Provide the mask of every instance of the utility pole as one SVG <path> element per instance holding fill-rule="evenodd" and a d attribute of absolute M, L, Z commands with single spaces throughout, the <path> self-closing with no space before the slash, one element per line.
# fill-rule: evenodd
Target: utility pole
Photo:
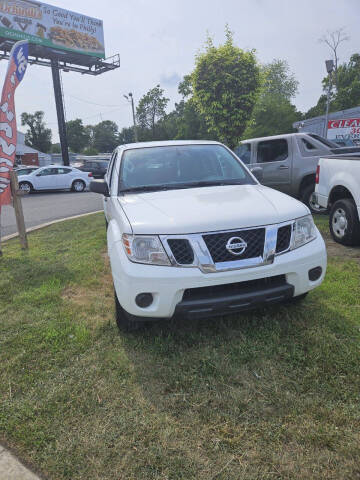
<path fill-rule="evenodd" d="M 62 155 L 63 163 L 66 167 L 70 165 L 69 156 L 67 136 L 64 110 L 63 95 L 60 77 L 59 64 L 57 60 L 51 59 L 51 65 L 55 97 L 56 106 L 58 122 L 59 133 Z"/>
<path fill-rule="evenodd" d="M 328 73 L 329 83 L 327 94 L 326 113 L 325 117 L 324 134 L 324 138 L 327 138 L 328 134 L 329 109 L 330 103 L 330 99 L 332 87 L 332 76 L 334 69 L 334 61 L 332 60 L 327 60 L 326 62 L 325 60 L 326 68 Z"/>
<path fill-rule="evenodd" d="M 130 102 L 132 107 L 133 123 L 134 132 L 135 142 L 138 142 L 137 126 L 136 121 L 135 111 L 133 95 L 131 92 L 127 95 L 124 95 L 125 98 Z"/>

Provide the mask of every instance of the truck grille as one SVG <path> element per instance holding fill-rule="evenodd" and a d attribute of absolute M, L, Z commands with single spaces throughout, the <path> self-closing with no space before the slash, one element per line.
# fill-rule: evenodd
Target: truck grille
<path fill-rule="evenodd" d="M 177 263 L 183 265 L 191 265 L 194 261 L 194 253 L 190 244 L 187 239 L 169 239 L 168 244 Z"/>
<path fill-rule="evenodd" d="M 236 231 L 203 235 L 203 238 L 210 253 L 214 263 L 218 263 L 232 261 L 254 258 L 263 256 L 265 237 L 265 228 L 260 228 L 256 229 Z M 232 243 L 242 242 L 247 245 L 243 252 L 240 254 L 238 253 L 243 249 L 235 250 L 237 254 L 231 253 L 227 248 L 228 243 L 231 239 L 235 239 Z"/>
<path fill-rule="evenodd" d="M 285 225 L 287 226 L 280 227 L 278 230 L 277 240 L 276 251 L 277 254 L 280 253 L 287 251 L 290 247 L 291 235 L 291 225 Z"/>

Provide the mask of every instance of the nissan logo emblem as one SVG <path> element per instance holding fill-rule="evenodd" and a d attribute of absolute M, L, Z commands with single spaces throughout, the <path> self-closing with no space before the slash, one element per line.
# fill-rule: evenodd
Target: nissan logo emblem
<path fill-rule="evenodd" d="M 226 247 L 227 251 L 233 255 L 239 256 L 243 254 L 248 246 L 246 242 L 240 237 L 233 237 L 228 240 Z"/>

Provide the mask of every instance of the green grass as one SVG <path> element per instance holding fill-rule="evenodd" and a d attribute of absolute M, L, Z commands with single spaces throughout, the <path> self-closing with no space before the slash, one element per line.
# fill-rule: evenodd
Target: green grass
<path fill-rule="evenodd" d="M 120 335 L 115 326 L 111 277 L 105 253 L 106 246 L 102 214 L 57 225 L 30 235 L 30 252 L 22 253 L 16 240 L 6 244 L 0 266 L 0 439 L 49 479 L 60 480 L 94 479 L 99 480 L 156 479 L 160 480 L 359 479 L 360 423 L 359 382 L 360 338 L 360 272 L 359 255 L 347 257 L 347 249 L 339 246 L 331 258 L 325 283 L 300 305 L 274 307 L 244 315 L 191 323 L 183 321 L 162 322 L 136 334 Z M 317 220 L 324 232 L 328 220 L 324 217 Z"/>

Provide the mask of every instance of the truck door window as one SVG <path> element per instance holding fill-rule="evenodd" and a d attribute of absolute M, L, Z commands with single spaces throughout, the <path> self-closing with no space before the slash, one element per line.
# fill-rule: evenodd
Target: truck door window
<path fill-rule="evenodd" d="M 249 143 L 245 144 L 241 144 L 237 147 L 234 149 L 234 153 L 246 164 L 250 164 L 251 160 L 251 145 L 252 144 Z"/>
<path fill-rule="evenodd" d="M 258 143 L 257 156 L 257 163 L 277 162 L 286 160 L 288 156 L 288 145 L 286 140 L 282 139 L 272 140 L 260 142 Z"/>
<path fill-rule="evenodd" d="M 302 141 L 304 145 L 307 150 L 316 150 L 317 148 L 311 143 L 307 140 L 306 139 L 302 139 Z"/>

